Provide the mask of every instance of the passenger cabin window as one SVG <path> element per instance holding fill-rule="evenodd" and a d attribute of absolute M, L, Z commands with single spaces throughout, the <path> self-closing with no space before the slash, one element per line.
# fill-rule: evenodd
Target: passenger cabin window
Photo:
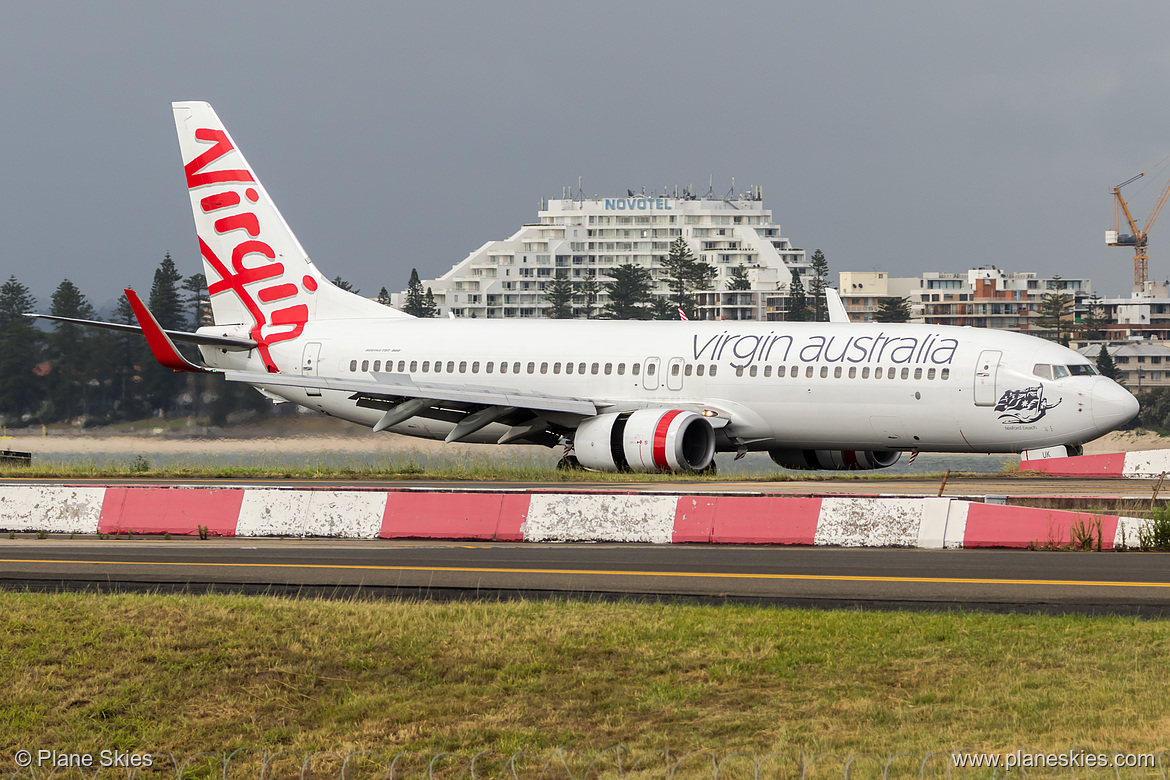
<path fill-rule="evenodd" d="M 417 372 L 418 368 L 418 361 L 412 360 L 410 363 L 410 372 L 412 373 Z"/>
<path fill-rule="evenodd" d="M 599 363 L 591 363 L 591 374 L 597 375 L 599 371 Z"/>
<path fill-rule="evenodd" d="M 640 371 L 640 364 L 634 363 L 631 367 L 631 374 L 634 376 L 638 376 Z"/>
<path fill-rule="evenodd" d="M 546 362 L 542 362 L 540 366 L 540 374 L 548 374 L 548 368 L 549 364 Z"/>
<path fill-rule="evenodd" d="M 467 361 L 461 361 L 459 365 L 459 373 L 466 373 L 467 369 Z"/>
<path fill-rule="evenodd" d="M 512 373 L 520 373 L 521 369 L 521 362 L 513 362 L 512 367 Z"/>
<path fill-rule="evenodd" d="M 356 372 L 357 370 L 357 361 L 355 360 L 351 360 L 350 365 L 350 371 L 352 372 Z"/>
<path fill-rule="evenodd" d="M 361 371 L 364 372 L 368 372 L 369 368 L 369 360 L 362 360 Z"/>
<path fill-rule="evenodd" d="M 453 373 L 455 365 L 453 361 L 448 361 L 446 367 L 447 373 Z"/>
<path fill-rule="evenodd" d="M 949 368 L 942 368 L 941 371 L 940 378 L 943 380 L 948 380 L 949 378 L 950 372 Z"/>
<path fill-rule="evenodd" d="M 527 365 L 527 373 L 532 375 L 535 371 L 535 362 L 529 362 Z"/>
<path fill-rule="evenodd" d="M 712 364 L 709 369 L 708 374 L 711 378 L 712 377 L 716 376 L 717 370 L 717 364 Z"/>
<path fill-rule="evenodd" d="M 430 365 L 429 361 L 423 361 L 422 364 L 422 372 L 426 373 L 429 369 L 429 365 Z"/>
<path fill-rule="evenodd" d="M 397 369 L 398 373 L 404 373 L 405 369 L 406 361 L 399 360 Z"/>
<path fill-rule="evenodd" d="M 647 376 L 651 376 L 655 375 L 656 364 L 650 363 L 647 365 L 646 372 Z"/>
<path fill-rule="evenodd" d="M 757 366 L 753 365 L 749 368 L 749 375 L 753 378 L 757 376 L 758 370 Z"/>
<path fill-rule="evenodd" d="M 378 360 L 373 362 L 373 372 L 378 373 L 381 369 L 381 362 L 382 361 Z"/>
<path fill-rule="evenodd" d="M 626 364 L 624 363 L 619 363 L 617 369 L 617 374 L 620 376 L 625 374 Z"/>

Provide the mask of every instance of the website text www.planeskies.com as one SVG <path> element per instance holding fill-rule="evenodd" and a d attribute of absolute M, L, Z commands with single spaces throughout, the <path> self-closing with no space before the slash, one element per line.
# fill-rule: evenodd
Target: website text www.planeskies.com
<path fill-rule="evenodd" d="M 1016 769 L 1095 768 L 1153 768 L 1158 765 L 1155 753 L 1101 753 L 1080 749 L 1072 749 L 1059 753 L 1045 753 L 1020 750 L 1006 753 L 952 753 L 952 764 L 957 768 L 1000 768 L 1006 770 Z"/>

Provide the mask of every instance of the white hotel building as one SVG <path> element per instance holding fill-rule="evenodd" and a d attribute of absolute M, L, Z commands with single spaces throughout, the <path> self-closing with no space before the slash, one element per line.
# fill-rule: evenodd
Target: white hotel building
<path fill-rule="evenodd" d="M 779 284 L 787 285 L 794 267 L 804 276 L 809 268 L 803 249 L 794 248 L 763 205 L 761 189 L 753 187 L 749 193 L 725 198 L 634 195 L 619 198 L 571 197 L 543 201 L 536 223 L 525 224 L 508 239 L 487 242 L 437 280 L 422 280 L 423 288 L 431 288 L 442 317 L 531 318 L 548 316 L 543 290 L 561 272 L 576 283 L 583 282 L 591 268 L 600 284 L 610 280 L 609 270 L 627 263 L 650 269 L 657 296 L 669 295 L 662 262 L 668 256 L 670 244 L 680 236 L 686 239 L 694 256 L 717 268 L 715 292 L 726 290 L 731 270 L 742 264 L 750 281 L 752 292 L 736 293 L 735 310 L 721 311 L 719 295 L 702 296 L 699 312 L 688 312 L 690 318 L 765 319 L 764 291 L 775 293 Z M 608 299 L 601 285 L 592 316 L 597 317 Z M 392 305 L 401 306 L 405 292 L 394 295 Z M 580 294 L 573 304 L 579 309 L 586 303 Z"/>

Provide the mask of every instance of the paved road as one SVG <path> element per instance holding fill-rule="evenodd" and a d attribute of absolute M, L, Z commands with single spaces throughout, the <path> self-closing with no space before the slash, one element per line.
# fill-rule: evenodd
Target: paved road
<path fill-rule="evenodd" d="M 97 588 L 215 590 L 349 596 L 357 592 L 373 596 L 488 597 L 553 594 L 576 597 L 653 596 L 836 607 L 853 605 L 886 608 L 974 608 L 1001 611 L 1034 611 L 1170 615 L 1170 556 L 1151 553 L 1071 553 L 977 550 L 942 551 L 671 545 L 436 543 L 432 542 L 221 539 L 205 541 L 190 539 L 159 540 L 35 539 L 0 540 L 0 586 L 12 588 Z"/>

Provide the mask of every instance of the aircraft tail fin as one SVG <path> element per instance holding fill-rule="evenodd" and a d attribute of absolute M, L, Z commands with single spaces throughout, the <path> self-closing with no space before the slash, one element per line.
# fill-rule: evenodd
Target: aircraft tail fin
<path fill-rule="evenodd" d="M 211 106 L 204 102 L 178 102 L 172 104 L 190 198 L 211 299 L 212 314 L 217 325 L 245 325 L 269 367 L 274 368 L 266 348 L 277 342 L 298 338 L 308 321 L 319 319 L 410 317 L 406 314 L 338 288 L 317 270 Z"/>

